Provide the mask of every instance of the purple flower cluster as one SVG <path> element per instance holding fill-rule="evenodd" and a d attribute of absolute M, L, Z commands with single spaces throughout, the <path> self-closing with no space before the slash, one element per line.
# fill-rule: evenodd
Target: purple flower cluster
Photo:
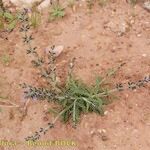
<path fill-rule="evenodd" d="M 125 85 L 121 83 L 117 84 L 116 83 L 116 88 L 118 91 L 122 91 L 126 89 L 129 89 L 134 90 L 141 87 L 142 87 L 146 86 L 144 85 L 150 82 L 150 75 L 145 77 L 143 78 L 145 79 L 139 80 L 136 82 L 129 82 L 128 81 L 127 86 L 123 86 Z"/>

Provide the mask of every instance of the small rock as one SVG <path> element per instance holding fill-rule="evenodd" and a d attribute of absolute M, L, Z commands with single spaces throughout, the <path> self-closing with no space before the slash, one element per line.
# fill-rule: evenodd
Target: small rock
<path fill-rule="evenodd" d="M 137 37 L 141 37 L 141 34 L 137 34 Z"/>
<path fill-rule="evenodd" d="M 61 54 L 64 49 L 64 46 L 62 45 L 58 45 L 60 46 L 56 46 L 52 49 L 51 47 L 47 47 L 45 51 L 47 52 L 45 53 L 52 52 L 53 53 L 55 57 L 57 57 Z"/>
<path fill-rule="evenodd" d="M 50 2 L 50 0 L 45 0 L 38 6 L 38 10 L 40 10 L 49 6 Z"/>
<path fill-rule="evenodd" d="M 110 29 L 109 30 L 115 33 L 117 33 L 118 36 L 122 36 L 123 35 L 130 30 L 130 27 L 128 22 L 124 20 L 123 21 L 113 22 L 115 21 L 111 22 L 113 21 L 109 22 L 105 22 L 104 24 L 104 28 L 106 29 Z"/>
<path fill-rule="evenodd" d="M 130 22 L 130 24 L 134 24 L 136 22 L 132 19 Z"/>
<path fill-rule="evenodd" d="M 92 135 L 96 132 L 95 131 L 94 129 L 90 131 L 91 136 Z"/>
<path fill-rule="evenodd" d="M 45 111 L 48 110 L 48 105 L 44 105 L 44 109 Z"/>
<path fill-rule="evenodd" d="M 107 132 L 106 131 L 105 129 L 104 129 L 98 129 L 98 133 L 102 134 Z"/>
<path fill-rule="evenodd" d="M 64 46 L 62 45 L 58 45 L 60 46 L 56 46 L 52 51 L 55 55 L 57 57 L 61 54 L 64 49 Z"/>
<path fill-rule="evenodd" d="M 74 5 L 72 9 L 74 13 L 75 11 L 76 13 L 76 9 L 77 9 L 75 5 Z"/>
<path fill-rule="evenodd" d="M 120 28 L 120 32 L 117 34 L 122 35 L 129 29 L 127 28 L 129 28 L 126 22 L 122 22 L 119 27 Z"/>
<path fill-rule="evenodd" d="M 106 133 L 106 130 L 104 129 L 101 130 L 103 131 L 101 132 Z"/>
<path fill-rule="evenodd" d="M 103 140 L 101 141 L 107 141 L 108 139 L 108 138 L 106 135 L 102 135 L 101 139 Z"/>
<path fill-rule="evenodd" d="M 143 57 L 146 57 L 148 55 L 146 54 L 142 54 Z"/>
<path fill-rule="evenodd" d="M 56 81 L 57 83 L 61 83 L 60 77 L 56 77 Z"/>
<path fill-rule="evenodd" d="M 150 11 L 150 1 L 146 1 L 148 2 L 145 2 L 143 6 L 146 10 Z"/>
<path fill-rule="evenodd" d="M 105 110 L 104 115 L 107 115 L 108 113 L 108 111 L 106 111 Z"/>
<path fill-rule="evenodd" d="M 40 2 L 40 0 L 10 0 L 11 3 L 15 6 L 16 6 L 21 9 L 24 8 L 32 8 L 33 4 Z M 48 7 L 50 3 L 50 0 L 45 0 L 39 5 L 38 9 L 41 9 L 39 10 L 46 8 L 44 7 Z"/>

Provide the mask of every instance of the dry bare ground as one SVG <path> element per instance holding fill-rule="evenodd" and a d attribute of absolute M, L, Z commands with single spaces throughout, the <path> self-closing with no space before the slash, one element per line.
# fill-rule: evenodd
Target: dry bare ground
<path fill-rule="evenodd" d="M 78 2 L 73 12 L 70 7 L 66 9 L 66 16 L 62 19 L 47 23 L 47 10 L 43 11 L 42 23 L 38 28 L 31 30 L 35 38 L 34 43 L 39 49 L 42 54 L 48 45 L 64 45 L 64 52 L 57 58 L 57 65 L 61 81 L 65 78 L 67 64 L 71 57 L 76 57 L 75 73 L 77 77 L 81 78 L 88 83 L 92 83 L 96 74 L 100 75 L 109 68 L 111 68 L 123 62 L 127 63 L 117 74 L 112 80 L 113 85 L 119 82 L 137 81 L 150 73 L 150 13 L 142 8 L 140 4 L 134 8 L 124 1 L 116 0 L 102 8 L 95 4 L 90 13 L 84 1 Z M 45 136 L 42 136 L 41 140 L 73 140 L 78 144 L 74 147 L 30 147 L 24 144 L 19 144 L 15 147 L 0 147 L 0 150 L 26 150 L 30 149 L 39 150 L 43 149 L 46 150 L 150 150 L 150 87 L 148 86 L 134 91 L 126 91 L 121 93 L 117 93 L 118 99 L 106 108 L 105 116 L 103 117 L 93 114 L 83 115 L 77 129 L 73 129 L 70 124 L 66 125 L 58 122 L 54 129 L 50 130 Z M 0 56 L 9 55 L 11 61 L 6 65 L 1 59 L 0 66 L 0 96 L 7 96 L 11 101 L 21 105 L 24 103 L 23 92 L 19 85 L 24 82 L 38 86 L 44 84 L 37 75 L 37 71 L 31 65 L 31 58 L 27 55 L 21 38 L 22 36 L 17 27 L 13 32 L 8 35 L 8 40 L 0 39 Z M 23 142 L 25 137 L 33 133 L 54 117 L 46 112 L 50 106 L 47 102 L 30 101 L 27 110 L 26 116 L 22 117 L 22 113 L 18 109 L 10 108 L 2 108 L 0 115 L 0 139 L 5 140 L 9 140 Z"/>

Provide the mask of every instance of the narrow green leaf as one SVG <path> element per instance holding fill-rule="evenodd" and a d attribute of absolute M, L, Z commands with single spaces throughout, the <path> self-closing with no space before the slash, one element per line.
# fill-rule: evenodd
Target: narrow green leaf
<path fill-rule="evenodd" d="M 51 108 L 49 108 L 48 111 L 50 113 L 57 114 L 60 113 L 55 110 Z"/>
<path fill-rule="evenodd" d="M 13 20 L 14 18 L 14 16 L 10 13 L 8 12 L 6 12 L 5 11 L 4 16 L 6 19 Z"/>
<path fill-rule="evenodd" d="M 16 27 L 16 20 L 12 21 L 12 22 L 8 24 L 7 28 L 10 32 L 11 31 Z"/>

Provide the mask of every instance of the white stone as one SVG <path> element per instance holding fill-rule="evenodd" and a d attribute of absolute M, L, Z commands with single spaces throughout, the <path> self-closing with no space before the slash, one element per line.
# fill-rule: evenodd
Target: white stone
<path fill-rule="evenodd" d="M 52 0 L 43 0 L 45 1 L 41 3 L 38 7 L 39 11 L 40 10 L 49 6 L 50 5 L 50 1 Z"/>
<path fill-rule="evenodd" d="M 144 3 L 143 7 L 149 11 L 150 11 L 150 1 L 148 1 Z"/>
<path fill-rule="evenodd" d="M 146 54 L 142 54 L 143 57 L 146 57 L 148 55 Z"/>
<path fill-rule="evenodd" d="M 25 8 L 31 8 L 35 2 L 38 2 L 43 1 L 41 0 L 10 0 L 10 2 L 20 9 Z M 43 0 L 44 1 L 39 5 L 38 9 L 41 9 L 49 6 L 51 0 Z M 6 2 L 8 2 L 8 0 L 4 0 L 4 4 Z"/>
<path fill-rule="evenodd" d="M 62 45 L 58 45 L 60 46 L 55 46 L 53 50 L 52 48 L 48 46 L 46 49 L 46 53 L 49 53 L 49 51 L 53 53 L 55 57 L 57 57 L 61 54 L 64 49 L 64 46 Z"/>
<path fill-rule="evenodd" d="M 108 113 L 108 111 L 106 111 L 105 110 L 104 115 L 107 115 Z"/>

